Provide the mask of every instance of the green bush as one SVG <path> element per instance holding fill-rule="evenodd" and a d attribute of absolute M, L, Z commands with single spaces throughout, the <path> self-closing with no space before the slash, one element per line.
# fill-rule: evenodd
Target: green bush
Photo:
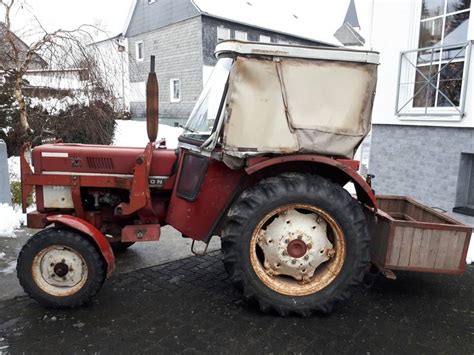
<path fill-rule="evenodd" d="M 15 205 L 21 205 L 22 201 L 21 184 L 22 183 L 18 181 L 14 181 L 10 183 L 10 188 L 11 192 L 12 202 Z M 27 201 L 27 205 L 29 206 L 33 204 L 34 202 L 33 194 L 32 194 L 28 197 Z"/>

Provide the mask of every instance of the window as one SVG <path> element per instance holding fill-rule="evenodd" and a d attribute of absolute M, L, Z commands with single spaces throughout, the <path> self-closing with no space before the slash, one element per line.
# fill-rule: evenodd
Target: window
<path fill-rule="evenodd" d="M 235 30 L 235 39 L 243 41 L 246 41 L 247 39 L 247 33 L 243 31 L 241 31 Z"/>
<path fill-rule="evenodd" d="M 144 45 L 143 41 L 139 41 L 135 43 L 136 55 L 136 60 L 140 62 L 144 60 Z"/>
<path fill-rule="evenodd" d="M 180 102 L 181 100 L 181 86 L 180 79 L 171 79 L 170 82 L 170 102 Z"/>
<path fill-rule="evenodd" d="M 271 37 L 269 36 L 264 35 L 260 35 L 259 37 L 259 41 L 262 42 L 267 43 L 271 43 Z"/>
<path fill-rule="evenodd" d="M 464 84 L 467 80 L 464 68 L 468 53 L 467 37 L 470 13 L 470 0 L 422 0 L 418 45 L 418 49 L 411 51 L 403 52 L 401 56 L 401 77 L 399 77 L 399 94 L 401 99 L 397 103 L 397 114 L 429 115 L 433 114 L 438 115 L 456 114 L 463 115 L 463 102 Z"/>
<path fill-rule="evenodd" d="M 285 40 L 278 40 L 277 43 L 282 44 L 290 44 L 290 42 Z"/>
<path fill-rule="evenodd" d="M 217 41 L 219 42 L 225 40 L 229 40 L 230 38 L 230 29 L 223 27 L 217 27 Z"/>

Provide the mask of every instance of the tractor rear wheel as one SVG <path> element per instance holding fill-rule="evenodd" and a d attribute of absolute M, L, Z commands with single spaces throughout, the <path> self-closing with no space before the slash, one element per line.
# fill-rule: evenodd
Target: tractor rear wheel
<path fill-rule="evenodd" d="M 348 298 L 350 287 L 362 281 L 369 258 L 369 236 L 363 211 L 359 203 L 355 200 L 340 186 L 321 177 L 307 174 L 284 174 L 263 180 L 244 192 L 228 212 L 227 221 L 222 234 L 222 245 L 225 266 L 233 283 L 243 290 L 244 298 L 257 301 L 262 311 L 276 310 L 282 317 L 294 312 L 307 317 L 314 311 L 326 313 L 330 312 L 335 302 Z"/>
<path fill-rule="evenodd" d="M 100 289 L 106 277 L 106 264 L 95 246 L 88 238 L 73 230 L 62 228 L 48 228 L 39 232 L 28 240 L 19 254 L 17 266 L 17 276 L 22 287 L 27 294 L 45 306 L 55 308 L 71 308 L 78 307 L 91 299 Z"/>

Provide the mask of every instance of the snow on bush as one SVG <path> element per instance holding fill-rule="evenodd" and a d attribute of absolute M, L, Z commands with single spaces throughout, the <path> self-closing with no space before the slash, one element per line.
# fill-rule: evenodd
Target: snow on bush
<path fill-rule="evenodd" d="M 9 170 L 10 182 L 16 181 L 20 181 L 21 179 L 20 161 L 20 157 L 16 156 L 11 156 L 13 157 L 8 158 L 8 164 Z"/>
<path fill-rule="evenodd" d="M 58 115 L 61 111 L 65 111 L 71 106 L 76 104 L 80 104 L 89 105 L 89 99 L 83 94 L 76 92 L 73 97 L 67 96 L 61 98 L 51 97 L 42 98 L 32 97 L 28 97 L 28 101 L 31 108 L 40 107 L 46 110 L 49 115 Z"/>

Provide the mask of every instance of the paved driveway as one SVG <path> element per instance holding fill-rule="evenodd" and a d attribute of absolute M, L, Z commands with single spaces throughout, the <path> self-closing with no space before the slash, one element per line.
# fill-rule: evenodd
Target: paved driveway
<path fill-rule="evenodd" d="M 163 353 L 361 353 L 439 353 L 470 354 L 474 353 L 474 268 L 469 266 L 465 275 L 456 277 L 439 275 L 399 273 L 396 282 L 379 278 L 371 288 L 359 287 L 350 300 L 338 306 L 330 316 L 314 316 L 306 319 L 295 317 L 284 318 L 261 314 L 255 305 L 243 302 L 240 293 L 230 285 L 223 268 L 220 251 L 204 257 L 193 257 L 113 276 L 106 284 L 92 304 L 77 310 L 47 310 L 25 297 L 0 302 L 0 352 L 53 352 L 140 353 L 144 352 Z"/>

